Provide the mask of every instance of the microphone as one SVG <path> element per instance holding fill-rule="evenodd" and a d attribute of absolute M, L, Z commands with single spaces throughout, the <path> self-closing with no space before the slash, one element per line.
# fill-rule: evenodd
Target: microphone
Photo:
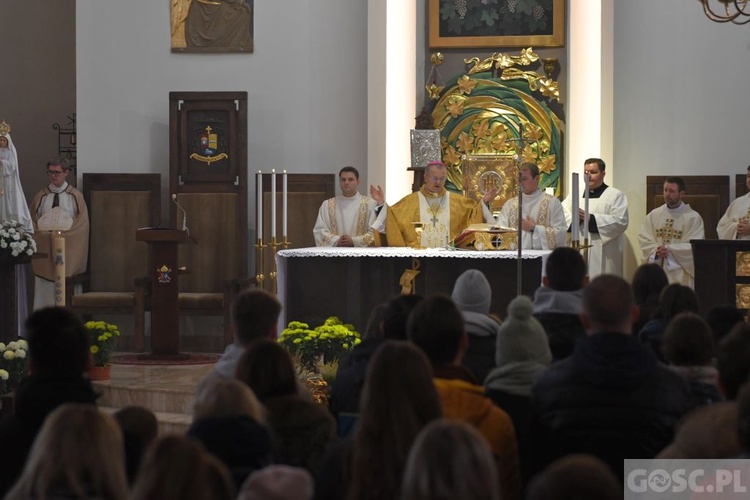
<path fill-rule="evenodd" d="M 174 204 L 181 210 L 183 214 L 182 223 L 182 230 L 188 232 L 189 235 L 189 231 L 186 224 L 186 218 L 187 218 L 185 209 L 180 204 L 177 200 L 177 194 L 172 194 L 171 197 Z"/>

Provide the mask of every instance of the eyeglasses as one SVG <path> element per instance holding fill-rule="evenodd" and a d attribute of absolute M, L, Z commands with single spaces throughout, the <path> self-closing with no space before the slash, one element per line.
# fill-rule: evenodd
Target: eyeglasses
<path fill-rule="evenodd" d="M 47 174 L 50 176 L 57 176 L 62 174 L 66 171 L 61 171 L 47 170 Z"/>
<path fill-rule="evenodd" d="M 437 182 L 442 183 L 446 181 L 446 177 L 439 177 L 431 176 L 427 176 L 427 178 L 432 180 L 433 182 Z"/>

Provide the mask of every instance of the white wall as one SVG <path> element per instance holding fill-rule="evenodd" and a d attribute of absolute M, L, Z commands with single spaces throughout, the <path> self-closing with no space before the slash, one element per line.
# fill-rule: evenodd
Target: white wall
<path fill-rule="evenodd" d="M 614 157 L 612 162 L 616 167 L 616 186 L 627 192 L 630 208 L 630 227 L 627 234 L 631 243 L 630 274 L 641 257 L 636 235 L 645 215 L 645 180 L 647 175 L 728 175 L 732 176 L 730 193 L 734 193 L 733 174 L 744 173 L 750 161 L 750 142 L 747 131 L 750 118 L 750 102 L 744 92 L 750 61 L 750 27 L 714 23 L 706 18 L 699 3 L 681 0 L 629 0 L 615 2 L 614 10 Z"/>
<path fill-rule="evenodd" d="M 255 53 L 251 54 L 171 54 L 170 49 L 170 0 L 142 0 L 114 1 L 78 0 L 76 4 L 77 48 L 77 104 L 80 172 L 161 172 L 163 185 L 168 185 L 168 92 L 173 91 L 248 91 L 248 152 L 250 172 L 286 169 L 290 173 L 336 173 L 344 164 L 360 167 L 367 183 L 367 2 L 344 0 L 294 0 L 254 2 Z"/>

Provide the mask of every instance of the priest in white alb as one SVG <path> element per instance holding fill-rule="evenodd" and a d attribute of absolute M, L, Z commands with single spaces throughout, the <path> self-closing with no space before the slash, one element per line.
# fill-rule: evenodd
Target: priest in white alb
<path fill-rule="evenodd" d="M 624 263 L 623 259 L 626 239 L 624 234 L 629 225 L 628 202 L 624 193 L 604 183 L 606 165 L 601 158 L 589 158 L 584 161 L 584 171 L 589 177 L 588 193 L 589 197 L 589 222 L 587 231 L 590 236 L 590 244 L 588 268 L 591 279 L 601 274 L 613 274 L 619 276 L 624 276 Z M 566 222 L 569 226 L 572 221 L 572 200 L 569 195 L 563 202 L 563 208 L 565 212 Z M 584 222 L 585 208 L 579 208 L 578 218 L 580 222 Z M 579 201 L 579 207 L 583 207 L 585 194 Z"/>
<path fill-rule="evenodd" d="M 719 239 L 741 239 L 746 240 L 750 239 L 750 191 L 748 193 L 735 199 L 730 205 L 725 213 L 720 220 L 717 226 L 717 231 Z M 746 184 L 750 190 L 750 166 L 748 166 L 746 176 Z"/>
<path fill-rule="evenodd" d="M 494 219 L 488 205 L 497 195 L 497 188 L 493 188 L 486 193 L 481 200 L 473 200 L 459 194 L 449 192 L 445 188 L 447 177 L 447 168 L 441 161 L 432 161 L 426 167 L 424 173 L 424 183 L 420 190 L 406 196 L 392 206 L 387 206 L 386 236 L 388 246 L 420 246 L 428 248 L 447 247 L 459 233 L 472 224 L 486 222 L 495 223 Z M 423 225 L 419 242 L 414 222 L 419 222 Z"/>
<path fill-rule="evenodd" d="M 690 239 L 704 239 L 704 227 L 702 217 L 688 205 L 682 201 L 686 189 L 684 180 L 679 177 L 667 177 L 663 189 L 665 204 L 651 211 L 646 217 L 639 231 L 639 241 L 644 263 L 656 263 L 661 265 L 666 273 L 670 283 L 677 283 L 692 287 L 694 275 L 694 264 Z"/>
<path fill-rule="evenodd" d="M 384 210 L 384 192 L 380 186 L 370 186 L 371 197 L 361 195 L 358 190 L 360 184 L 359 173 L 357 169 L 351 166 L 346 166 L 339 171 L 339 180 L 341 195 L 324 201 L 320 207 L 317 220 L 313 230 L 316 245 L 330 247 L 363 247 L 372 246 L 375 241 L 375 232 L 384 232 L 386 214 Z"/>
<path fill-rule="evenodd" d="M 539 170 L 537 164 L 526 162 L 520 165 L 521 174 L 522 204 L 522 249 L 552 250 L 557 247 L 566 245 L 567 224 L 561 202 L 555 197 L 543 192 L 538 188 Z M 502 226 L 517 228 L 518 222 L 518 198 L 514 197 L 505 202 L 499 215 L 497 223 Z"/>

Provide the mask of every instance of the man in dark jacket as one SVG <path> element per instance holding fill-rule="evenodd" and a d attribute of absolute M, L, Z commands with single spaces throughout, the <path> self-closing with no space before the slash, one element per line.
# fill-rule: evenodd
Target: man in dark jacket
<path fill-rule="evenodd" d="M 552 356 L 553 362 L 566 358 L 572 353 L 577 341 L 586 335 L 580 319 L 583 289 L 588 283 L 586 264 L 579 251 L 568 247 L 558 247 L 547 258 L 543 280 L 543 286 L 537 289 L 534 295 L 534 306 L 533 315 L 542 325 L 547 335 Z"/>
<path fill-rule="evenodd" d="M 14 414 L 0 423 L 0 474 L 0 496 L 4 496 L 20 476 L 33 443 L 47 416 L 59 406 L 65 403 L 95 404 L 97 397 L 86 374 L 90 370 L 89 342 L 86 330 L 80 319 L 68 310 L 60 308 L 45 308 L 35 312 L 26 320 L 25 327 L 29 350 L 28 367 L 30 375 L 22 381 L 16 392 Z"/>
<path fill-rule="evenodd" d="M 629 285 L 621 278 L 611 275 L 600 275 L 584 291 L 581 319 L 588 336 L 579 341 L 569 358 L 553 365 L 539 380 L 532 391 L 531 424 L 534 442 L 533 451 L 538 470 L 551 461 L 571 453 L 590 453 L 604 460 L 619 477 L 623 475 L 623 458 L 652 458 L 672 440 L 674 424 L 690 407 L 690 392 L 683 379 L 660 364 L 652 351 L 631 334 L 632 324 L 638 313 Z"/>

